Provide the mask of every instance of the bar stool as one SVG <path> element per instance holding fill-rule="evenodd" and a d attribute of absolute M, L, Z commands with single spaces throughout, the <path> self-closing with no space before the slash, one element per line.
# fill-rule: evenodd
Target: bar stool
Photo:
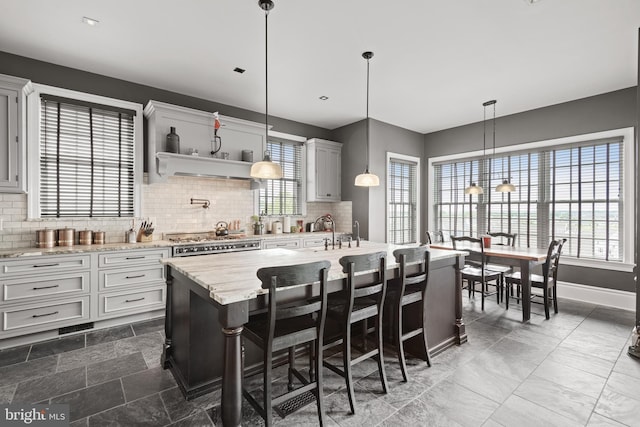
<path fill-rule="evenodd" d="M 404 351 L 404 341 L 414 337 L 420 335 L 425 349 L 427 366 L 431 366 L 426 330 L 426 297 L 430 260 L 430 253 L 428 249 L 423 247 L 397 249 L 393 252 L 396 262 L 400 264 L 400 275 L 398 280 L 394 280 L 389 286 L 389 295 L 393 314 L 394 340 L 404 382 L 408 382 L 406 363 Z M 420 302 L 421 321 L 419 327 L 403 332 L 403 307 Z M 407 267 L 409 263 L 413 264 L 418 263 L 419 272 L 410 274 L 407 273 Z"/>
<path fill-rule="evenodd" d="M 311 353 L 322 355 L 323 338 L 327 306 L 327 276 L 330 265 L 329 260 L 305 264 L 264 268 L 258 270 L 257 275 L 261 281 L 263 289 L 269 289 L 268 311 L 251 317 L 243 330 L 243 337 L 251 341 L 263 350 L 263 384 L 264 392 L 262 406 L 243 386 L 243 395 L 247 400 L 264 419 L 266 426 L 272 425 L 272 408 L 284 417 L 284 411 L 278 407 L 286 402 L 307 392 L 314 392 L 317 404 L 319 421 L 321 426 L 325 423 L 323 394 L 322 357 L 315 357 L 314 375 L 308 380 L 295 367 L 295 345 L 312 343 Z M 289 358 L 289 391 L 277 397 L 272 397 L 272 362 L 274 352 L 287 349 Z M 292 286 L 307 287 L 298 298 L 283 303 L 277 302 L 276 294 L 279 288 Z M 294 374 L 304 385 L 293 389 L 293 378 Z M 318 286 L 319 282 L 319 297 L 312 300 L 307 299 Z"/>
<path fill-rule="evenodd" d="M 383 350 L 382 316 L 387 287 L 385 267 L 386 263 L 386 252 L 347 256 L 340 258 L 339 262 L 343 267 L 343 272 L 347 273 L 346 290 L 329 299 L 327 314 L 327 330 L 330 330 L 329 323 L 333 323 L 340 332 L 337 336 L 325 337 L 325 350 L 342 344 L 342 369 L 325 359 L 323 365 L 345 379 L 351 412 L 355 415 L 355 400 L 352 373 L 352 367 L 362 361 L 373 357 L 377 359 L 379 373 L 384 393 L 388 390 L 387 380 L 384 367 Z M 362 355 L 352 359 L 351 355 L 352 341 L 351 332 L 351 325 L 374 317 L 376 318 L 375 327 L 371 329 L 364 327 L 365 340 L 370 331 L 375 331 L 376 336 L 374 349 L 368 351 L 362 348 Z M 367 281 L 361 277 L 369 277 L 369 273 L 373 274 L 374 278 Z M 366 272 L 368 276 L 356 275 L 360 272 Z"/>

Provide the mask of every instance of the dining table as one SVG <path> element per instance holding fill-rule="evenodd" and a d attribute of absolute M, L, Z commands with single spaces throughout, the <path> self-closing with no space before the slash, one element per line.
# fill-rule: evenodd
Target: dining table
<path fill-rule="evenodd" d="M 531 316 L 531 272 L 532 268 L 545 262 L 547 258 L 547 250 L 543 249 L 522 247 L 515 247 L 504 245 L 498 245 L 494 244 L 484 248 L 484 254 L 490 259 L 491 263 L 520 267 L 521 277 L 522 299 L 522 321 L 525 322 L 529 321 Z M 454 250 L 452 242 L 440 242 L 429 245 L 430 247 L 435 249 Z M 473 248 L 468 244 L 457 244 L 455 249 L 470 252 L 477 252 L 477 247 Z"/>

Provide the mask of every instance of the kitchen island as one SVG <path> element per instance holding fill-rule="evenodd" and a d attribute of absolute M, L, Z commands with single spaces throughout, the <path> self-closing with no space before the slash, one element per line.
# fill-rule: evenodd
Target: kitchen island
<path fill-rule="evenodd" d="M 166 339 L 163 357 L 163 366 L 170 369 L 186 398 L 190 399 L 222 387 L 221 411 L 224 425 L 241 425 L 242 386 L 243 372 L 256 373 L 262 362 L 261 353 L 248 342 L 243 348 L 241 337 L 243 325 L 248 322 L 249 315 L 266 307 L 267 290 L 262 289 L 255 272 L 262 267 L 297 264 L 325 260 L 332 262 L 328 276 L 330 293 L 343 289 L 345 276 L 338 261 L 342 256 L 387 251 L 388 278 L 397 277 L 399 269 L 392 254 L 399 245 L 363 242 L 360 247 L 326 250 L 319 248 L 295 249 L 278 249 L 165 259 L 160 261 L 167 265 L 167 286 Z M 464 252 L 432 249 L 426 309 L 428 322 L 427 334 L 431 355 L 436 354 L 453 345 L 466 342 L 466 335 L 462 315 L 461 280 L 459 271 L 464 261 Z M 424 347 L 416 340 L 407 342 L 409 352 L 424 356 Z M 296 295 L 296 288 L 278 293 L 278 299 Z M 405 315 L 407 321 L 419 321 L 420 315 Z"/>

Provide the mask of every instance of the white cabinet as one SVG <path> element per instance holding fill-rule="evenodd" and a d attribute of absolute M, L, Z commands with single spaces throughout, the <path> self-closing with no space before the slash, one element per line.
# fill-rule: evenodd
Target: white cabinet
<path fill-rule="evenodd" d="M 297 249 L 301 247 L 301 239 L 297 238 L 275 238 L 271 239 L 266 239 L 262 241 L 262 249 L 286 248 L 289 249 Z"/>
<path fill-rule="evenodd" d="M 91 284 L 91 256 L 86 254 L 63 256 L 44 256 L 12 259 L 0 262 L 0 339 L 18 336 L 88 322 L 91 316 L 90 302 Z"/>
<path fill-rule="evenodd" d="M 26 93 L 30 90 L 31 86 L 28 80 L 0 74 L 0 192 L 26 192 L 25 177 L 25 147 L 26 125 Z"/>
<path fill-rule="evenodd" d="M 314 138 L 307 141 L 307 201 L 312 202 L 333 202 L 341 200 L 341 143 Z"/>

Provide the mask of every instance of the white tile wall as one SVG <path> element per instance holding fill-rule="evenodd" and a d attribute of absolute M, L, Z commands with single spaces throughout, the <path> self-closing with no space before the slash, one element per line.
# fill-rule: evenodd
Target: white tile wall
<path fill-rule="evenodd" d="M 162 239 L 164 232 L 187 232 L 213 230 L 217 221 L 241 220 L 241 226 L 251 235 L 250 218 L 253 214 L 254 193 L 249 187 L 249 181 L 245 180 L 187 177 L 170 177 L 166 183 L 146 184 L 142 186 L 142 218 L 135 219 L 138 225 L 142 219 L 148 219 L 154 222 L 154 239 Z M 106 231 L 106 243 L 116 243 L 125 241 L 125 231 L 131 227 L 131 219 L 27 220 L 27 196 L 23 194 L 0 194 L 0 217 L 4 226 L 0 233 L 0 250 L 35 246 L 36 230 L 47 228 L 57 229 L 67 227 L 79 230 L 87 229 L 97 231 Z M 296 217 L 291 220 L 293 225 L 298 218 L 308 223 L 329 212 L 335 219 L 337 232 L 352 232 L 352 202 L 337 202 L 335 203 L 307 203 L 307 217 Z M 210 199 L 211 205 L 208 209 L 203 209 L 201 205 L 190 205 L 190 198 Z"/>

